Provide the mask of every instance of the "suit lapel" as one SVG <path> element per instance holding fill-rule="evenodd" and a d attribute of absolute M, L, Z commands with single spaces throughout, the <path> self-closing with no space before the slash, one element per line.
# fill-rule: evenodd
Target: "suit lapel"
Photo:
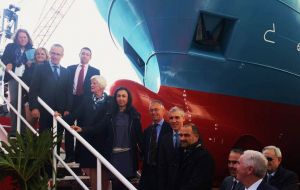
<path fill-rule="evenodd" d="M 91 73 L 90 75 L 91 71 L 91 70 L 90 66 L 86 66 L 88 67 L 87 70 L 86 77 L 85 75 L 84 82 L 84 86 L 90 85 L 89 84 L 90 80 L 91 76 L 90 77 Z"/>

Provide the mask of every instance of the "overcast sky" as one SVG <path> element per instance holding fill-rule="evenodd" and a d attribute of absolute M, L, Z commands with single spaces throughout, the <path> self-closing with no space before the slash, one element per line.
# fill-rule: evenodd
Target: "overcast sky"
<path fill-rule="evenodd" d="M 113 43 L 109 35 L 107 26 L 97 10 L 94 1 L 90 0 L 75 0 L 75 2 L 58 27 L 50 39 L 45 47 L 48 49 L 54 43 L 59 43 L 63 45 L 65 49 L 65 54 L 61 65 L 66 66 L 79 63 L 79 52 L 82 47 L 86 46 L 91 48 L 93 54 L 91 62 L 91 65 L 100 69 L 101 73 L 108 81 L 110 86 L 115 80 L 122 79 L 129 79 L 138 81 L 138 78 L 131 67 L 121 49 L 117 49 Z M 9 4 L 15 4 L 20 6 L 21 10 L 19 13 L 19 28 L 23 28 L 28 30 L 32 34 L 37 25 L 41 12 L 46 12 L 43 8 L 46 1 L 48 1 L 46 5 L 50 5 L 52 1 L 46 0 L 1 0 L 0 9 L 7 8 Z"/>

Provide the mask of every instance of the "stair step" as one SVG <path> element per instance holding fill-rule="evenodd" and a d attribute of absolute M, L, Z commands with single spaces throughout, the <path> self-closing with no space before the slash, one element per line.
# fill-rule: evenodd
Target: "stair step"
<path fill-rule="evenodd" d="M 81 190 L 82 188 L 78 183 L 73 176 L 66 176 L 62 178 L 57 178 L 57 190 Z M 90 180 L 89 176 L 77 176 L 88 186 L 86 187 L 90 187 Z"/>

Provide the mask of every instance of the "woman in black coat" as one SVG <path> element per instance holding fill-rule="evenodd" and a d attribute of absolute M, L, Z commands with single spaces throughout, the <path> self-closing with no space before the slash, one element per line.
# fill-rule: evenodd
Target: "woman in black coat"
<path fill-rule="evenodd" d="M 106 145 L 105 156 L 118 171 L 128 179 L 136 178 L 136 173 L 138 169 L 138 156 L 141 152 L 142 134 L 141 119 L 140 115 L 137 111 L 132 105 L 132 97 L 130 92 L 127 88 L 123 87 L 119 87 L 114 94 L 114 99 L 115 107 L 111 113 L 106 115 L 106 119 L 105 124 L 108 128 L 108 136 L 106 141 Z M 116 190 L 127 189 L 120 181 L 113 177 L 112 178 L 112 188 Z"/>
<path fill-rule="evenodd" d="M 41 48 L 37 48 L 34 53 L 34 58 L 33 62 L 29 61 L 25 70 L 22 77 L 23 82 L 29 86 L 30 86 L 32 79 L 34 70 L 36 66 L 37 65 L 42 64 L 47 61 L 49 60 L 49 54 L 46 48 L 40 47 Z M 24 89 L 23 94 L 23 101 L 25 105 L 25 109 L 26 119 L 32 126 L 37 127 L 37 119 L 32 118 L 30 108 L 29 110 L 28 98 L 28 94 Z"/>
<path fill-rule="evenodd" d="M 94 75 L 91 79 L 91 88 L 92 96 L 85 96 L 81 104 L 75 111 L 68 115 L 63 118 L 71 125 L 73 124 L 76 119 L 80 120 L 81 124 L 70 126 L 75 130 L 80 133 L 85 140 L 91 144 L 100 154 L 104 154 L 105 144 L 107 136 L 107 127 L 101 124 L 105 117 L 106 113 L 110 113 L 112 108 L 112 97 L 108 96 L 104 91 L 106 84 L 106 80 L 102 76 L 98 75 Z M 97 166 L 96 157 L 79 142 L 77 142 L 76 147 L 76 161 L 79 161 L 81 167 L 90 177 L 91 181 L 92 189 L 96 189 L 97 179 L 96 168 Z M 103 173 L 104 179 L 102 176 L 103 190 L 107 184 L 107 179 L 105 179 L 105 173 Z"/>
<path fill-rule="evenodd" d="M 82 133 L 83 137 L 93 139 L 100 142 L 92 144 L 105 158 L 110 161 L 113 166 L 123 175 L 129 180 L 136 177 L 136 172 L 138 169 L 138 156 L 141 152 L 142 136 L 142 131 L 140 115 L 132 105 L 132 97 L 130 91 L 124 87 L 120 87 L 114 92 L 113 108 L 103 110 L 102 114 L 97 114 L 97 118 L 93 125 L 89 125 L 85 127 L 72 126 L 72 128 L 78 132 Z M 128 189 L 123 184 L 112 175 L 112 188 L 116 190 Z M 87 154 L 80 152 L 80 157 L 82 156 L 86 157 Z M 83 109 L 86 114 L 91 114 L 91 112 Z M 80 165 L 85 164 L 80 161 Z"/>

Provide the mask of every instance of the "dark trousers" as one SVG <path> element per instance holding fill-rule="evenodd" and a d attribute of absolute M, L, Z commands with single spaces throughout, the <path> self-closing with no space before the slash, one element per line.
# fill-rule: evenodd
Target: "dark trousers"
<path fill-rule="evenodd" d="M 77 162 L 78 160 L 78 159 L 75 152 L 74 140 L 74 136 L 66 130 L 65 131 L 65 145 L 66 159 L 72 161 L 76 160 Z M 75 112 L 81 104 L 83 99 L 83 96 L 81 96 L 73 95 L 73 102 L 72 111 L 70 112 Z M 77 120 L 77 125 L 81 127 L 81 121 L 79 120 Z M 74 125 L 72 124 L 68 123 L 70 124 L 68 125 Z"/>
<path fill-rule="evenodd" d="M 157 175 L 158 177 L 157 170 L 157 166 L 153 166 L 148 164 L 144 164 L 143 167 L 142 173 L 139 185 L 139 190 L 157 190 L 158 188 L 157 181 L 158 183 Z"/>
<path fill-rule="evenodd" d="M 40 112 L 39 127 L 39 132 L 41 133 L 46 130 L 51 130 L 53 127 L 53 116 L 50 115 L 47 111 L 43 110 Z M 62 135 L 63 133 L 64 127 L 62 126 L 58 123 L 57 126 L 57 136 L 58 140 L 57 145 L 57 154 L 60 155 L 60 151 Z"/>

